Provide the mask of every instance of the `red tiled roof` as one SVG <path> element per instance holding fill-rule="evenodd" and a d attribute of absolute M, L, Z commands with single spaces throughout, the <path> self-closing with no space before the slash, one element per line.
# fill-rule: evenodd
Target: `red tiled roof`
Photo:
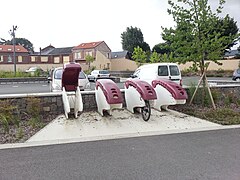
<path fill-rule="evenodd" d="M 100 41 L 98 42 L 94 42 L 86 43 L 82 43 L 79 45 L 74 47 L 73 49 L 89 49 L 97 47 L 97 46 L 103 42 L 105 41 Z"/>
<path fill-rule="evenodd" d="M 0 52 L 13 52 L 13 45 L 0 45 Z M 23 47 L 24 46 L 19 45 L 15 45 L 15 52 L 28 52 L 28 50 Z"/>

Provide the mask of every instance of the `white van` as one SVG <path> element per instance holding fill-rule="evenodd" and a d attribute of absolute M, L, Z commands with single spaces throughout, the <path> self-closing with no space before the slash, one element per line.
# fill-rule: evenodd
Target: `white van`
<path fill-rule="evenodd" d="M 134 73 L 131 77 L 134 78 L 138 78 L 147 81 L 151 81 L 155 79 L 162 78 L 171 80 L 175 82 L 180 85 L 182 85 L 182 81 L 181 74 L 179 67 L 176 63 L 151 63 L 153 64 L 149 64 L 143 65 L 136 69 Z"/>

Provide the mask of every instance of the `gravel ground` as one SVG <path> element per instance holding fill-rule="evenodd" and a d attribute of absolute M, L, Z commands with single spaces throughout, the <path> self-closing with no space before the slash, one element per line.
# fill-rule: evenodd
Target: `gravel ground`
<path fill-rule="evenodd" d="M 4 129 L 4 125 L 0 125 L 0 144 L 11 143 L 20 143 L 24 142 L 45 126 L 55 118 L 58 116 L 56 115 L 50 115 L 46 117 L 42 117 L 40 121 L 36 123 L 31 122 L 31 120 L 27 119 L 22 119 L 19 124 L 19 128 L 15 125 L 9 125 L 9 130 L 7 133 Z"/>

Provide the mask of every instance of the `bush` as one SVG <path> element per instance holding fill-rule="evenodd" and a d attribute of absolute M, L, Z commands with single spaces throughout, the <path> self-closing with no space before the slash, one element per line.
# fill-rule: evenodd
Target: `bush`
<path fill-rule="evenodd" d="M 17 125 L 15 126 L 19 127 L 20 119 L 17 107 L 12 105 L 11 102 L 12 101 L 6 100 L 2 101 L 0 101 L 0 125 L 2 125 L 4 129 L 5 132 L 8 132 L 9 130 L 9 126 L 12 125 Z"/>

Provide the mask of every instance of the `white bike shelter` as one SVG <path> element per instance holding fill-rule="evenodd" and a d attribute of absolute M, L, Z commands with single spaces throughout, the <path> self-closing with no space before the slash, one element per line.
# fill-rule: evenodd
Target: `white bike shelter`
<path fill-rule="evenodd" d="M 161 111 L 161 109 L 167 110 L 168 105 L 185 104 L 187 99 L 187 94 L 185 90 L 178 84 L 172 81 L 164 79 L 156 79 L 158 80 L 154 80 L 151 82 L 152 86 L 156 92 L 157 96 L 157 98 L 154 102 L 154 103 L 153 107 L 156 109 Z"/>
<path fill-rule="evenodd" d="M 75 118 L 77 118 L 78 114 L 78 112 L 83 111 L 83 105 L 82 98 L 79 87 L 78 83 L 79 73 L 81 70 L 80 64 L 76 63 L 67 63 L 69 64 L 64 64 L 64 67 L 62 77 L 62 97 L 65 115 L 67 119 L 68 118 L 68 114 L 73 110 Z"/>
<path fill-rule="evenodd" d="M 125 83 L 125 99 L 127 108 L 130 112 L 134 113 L 135 110 L 139 110 L 136 108 L 142 108 L 146 106 L 146 101 L 149 101 L 151 107 L 152 102 L 157 98 L 155 90 L 154 90 L 150 84 L 145 81 L 137 79 L 128 79 Z"/>
<path fill-rule="evenodd" d="M 98 112 L 103 116 L 104 116 L 104 112 L 106 112 L 110 115 L 112 115 L 112 110 L 122 108 L 123 98 L 119 88 L 116 84 L 116 83 L 109 79 L 100 79 L 96 81 L 95 94 L 96 101 L 98 109 Z"/>

